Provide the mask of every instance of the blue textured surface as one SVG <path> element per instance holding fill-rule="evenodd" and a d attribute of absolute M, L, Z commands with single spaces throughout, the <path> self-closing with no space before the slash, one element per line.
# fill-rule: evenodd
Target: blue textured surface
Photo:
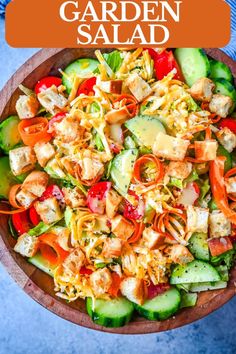
<path fill-rule="evenodd" d="M 236 353 L 236 297 L 222 308 L 204 319 L 193 324 L 179 329 L 164 333 L 141 336 L 126 336 L 105 334 L 81 328 L 59 318 L 43 308 L 26 295 L 21 290 L 8 275 L 0 265 L 0 354 L 77 354 L 131 354 L 135 353 L 144 354 L 150 354 L 154 353 L 163 354 L 231 354 Z M 0 56 L 1 60 L 0 75 L 0 88 L 22 63 L 37 50 L 31 49 L 13 49 L 7 46 L 4 39 L 3 20 L 0 20 Z"/>

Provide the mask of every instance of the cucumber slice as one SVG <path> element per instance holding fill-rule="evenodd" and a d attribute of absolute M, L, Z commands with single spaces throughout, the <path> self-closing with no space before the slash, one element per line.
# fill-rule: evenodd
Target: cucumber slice
<path fill-rule="evenodd" d="M 218 78 L 223 78 L 229 81 L 229 82 L 233 82 L 233 76 L 230 69 L 227 65 L 222 62 L 214 60 L 210 60 L 210 71 L 211 69 L 210 78 L 213 80 L 220 79 Z"/>
<path fill-rule="evenodd" d="M 219 78 L 221 79 L 217 79 L 214 81 L 216 86 L 214 92 L 217 93 L 227 96 L 228 96 L 233 100 L 234 104 L 230 112 L 233 112 L 235 108 L 236 104 L 236 92 L 235 88 L 230 82 L 223 78 Z"/>
<path fill-rule="evenodd" d="M 222 281 L 218 281 L 216 282 L 211 282 L 195 283 L 191 284 L 190 291 L 193 292 L 199 292 L 211 290 L 215 290 L 222 289 L 227 287 L 227 282 Z"/>
<path fill-rule="evenodd" d="M 14 148 L 21 142 L 21 138 L 18 129 L 18 125 L 20 121 L 20 119 L 16 116 L 10 116 L 0 124 L 0 146 L 3 151 L 8 154 L 10 150 Z"/>
<path fill-rule="evenodd" d="M 106 327 L 111 327 L 115 328 L 117 327 L 121 327 L 127 324 L 131 320 L 133 313 L 134 309 L 134 305 L 130 301 L 125 298 L 121 297 L 122 298 L 117 298 L 110 300 L 97 299 L 93 301 L 92 298 L 87 298 L 86 303 L 87 312 L 91 318 L 96 324 Z"/>
<path fill-rule="evenodd" d="M 195 306 L 197 301 L 197 297 L 198 297 L 196 293 L 190 293 L 182 292 L 181 295 L 181 303 L 180 308 L 193 307 Z"/>
<path fill-rule="evenodd" d="M 200 260 L 209 261 L 210 259 L 209 249 L 207 241 L 208 236 L 204 233 L 194 233 L 191 237 L 189 241 L 189 245 L 188 247 L 190 251 L 194 256 L 196 258 Z"/>
<path fill-rule="evenodd" d="M 131 138 L 133 137 L 127 136 L 124 141 L 124 145 L 125 149 L 132 149 L 136 148 L 136 144 L 134 140 Z"/>
<path fill-rule="evenodd" d="M 207 56 L 202 49 L 198 48 L 179 48 L 175 50 L 175 56 L 179 64 L 186 82 L 190 87 L 199 79 L 203 77 L 208 77 L 210 73 L 210 64 Z"/>
<path fill-rule="evenodd" d="M 175 288 L 171 288 L 171 289 L 162 294 L 157 296 L 151 300 L 147 300 L 143 305 L 140 305 L 134 304 L 135 308 L 140 314 L 142 316 L 150 320 L 164 320 L 170 317 L 175 314 L 178 310 L 180 306 L 181 299 L 180 292 Z"/>
<path fill-rule="evenodd" d="M 223 146 L 219 144 L 217 151 L 217 156 L 225 156 L 226 158 L 224 165 L 224 171 L 225 173 L 231 169 L 232 167 L 232 156 Z"/>
<path fill-rule="evenodd" d="M 91 74 L 95 72 L 98 66 L 99 62 L 95 59 L 86 58 L 82 58 L 75 61 L 68 65 L 65 69 L 62 78 L 62 83 L 66 88 L 68 94 L 69 94 L 72 88 L 73 84 L 73 80 L 76 75 L 82 78 L 89 74 Z"/>
<path fill-rule="evenodd" d="M 125 150 L 123 151 L 115 157 L 112 163 L 111 169 L 110 174 L 111 172 L 111 177 L 115 185 L 114 186 L 119 192 L 120 194 L 125 195 L 127 193 L 130 183 L 132 177 L 134 164 L 137 158 L 138 154 L 138 150 L 136 149 L 128 149 L 130 150 Z"/>
<path fill-rule="evenodd" d="M 198 260 L 195 260 L 185 265 L 177 265 L 174 269 L 171 275 L 170 280 L 170 284 L 176 284 L 193 283 L 212 282 L 216 282 L 221 280 L 220 276 L 216 269 L 213 266 L 206 262 Z"/>
<path fill-rule="evenodd" d="M 9 161 L 9 157 L 5 156 L 0 158 L 0 177 L 1 175 L 0 182 L 0 199 L 8 199 L 8 196 L 11 186 L 17 183 L 17 181 L 13 175 L 11 171 Z"/>
<path fill-rule="evenodd" d="M 220 265 L 216 267 L 215 267 L 220 275 L 222 281 L 226 282 L 229 281 L 229 274 L 228 267 L 225 265 Z"/>
<path fill-rule="evenodd" d="M 166 133 L 166 131 L 162 123 L 156 118 L 148 116 L 138 116 L 134 118 L 127 121 L 125 125 L 132 133 L 137 139 L 140 145 L 143 145 L 147 147 L 152 147 L 156 139 L 156 135 L 160 132 Z"/>
<path fill-rule="evenodd" d="M 50 262 L 46 260 L 46 259 L 42 257 L 41 253 L 37 253 L 35 256 L 28 258 L 28 262 L 32 264 L 44 272 L 53 277 L 54 273 L 54 271 L 56 267 L 51 264 L 50 263 Z"/>
<path fill-rule="evenodd" d="M 178 290 L 182 290 L 186 292 L 189 292 L 191 284 L 190 283 L 188 284 L 177 284 L 176 287 Z"/>

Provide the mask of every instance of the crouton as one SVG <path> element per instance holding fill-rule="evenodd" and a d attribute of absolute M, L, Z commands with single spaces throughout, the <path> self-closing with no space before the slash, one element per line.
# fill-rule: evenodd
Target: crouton
<path fill-rule="evenodd" d="M 233 106 L 233 101 L 229 96 L 225 96 L 220 94 L 216 94 L 214 95 L 213 95 L 212 99 L 209 105 L 209 108 L 212 113 L 216 113 L 218 115 L 223 118 L 226 118 L 228 115 L 230 111 Z"/>
<path fill-rule="evenodd" d="M 62 168 L 61 167 L 58 162 L 54 157 L 53 159 L 49 161 L 45 167 L 45 171 L 53 178 L 58 178 L 62 179 L 66 177 L 66 175 Z"/>
<path fill-rule="evenodd" d="M 210 214 L 209 221 L 210 237 L 213 238 L 215 238 L 227 236 L 231 234 L 231 225 L 230 221 L 226 218 L 222 212 L 218 211 L 214 211 Z"/>
<path fill-rule="evenodd" d="M 22 190 L 28 192 L 29 192 L 38 197 L 41 197 L 42 195 L 45 191 L 47 187 L 49 179 L 49 177 L 47 174 L 47 173 L 40 171 L 33 171 L 27 176 L 22 185 Z"/>
<path fill-rule="evenodd" d="M 204 161 L 210 161 L 215 160 L 215 159 L 217 155 L 218 144 L 217 142 L 212 140 L 213 141 L 195 141 L 194 143 L 195 151 L 195 155 L 197 159 Z"/>
<path fill-rule="evenodd" d="M 80 126 L 80 121 L 75 117 L 70 116 L 66 116 L 61 122 L 57 123 L 54 124 L 55 133 L 55 137 L 65 143 L 68 143 L 73 142 L 77 139 L 82 138 L 85 129 Z"/>
<path fill-rule="evenodd" d="M 122 216 L 120 215 L 117 216 L 111 220 L 112 228 L 111 227 L 113 234 L 121 239 L 126 240 L 127 240 L 131 237 L 135 230 L 135 228 L 133 224 L 132 224 Z"/>
<path fill-rule="evenodd" d="M 178 264 L 183 265 L 190 262 L 194 260 L 194 258 L 193 256 L 188 249 L 188 248 L 180 244 L 176 244 L 174 245 L 173 245 L 169 248 L 170 252 L 170 258 L 174 263 Z"/>
<path fill-rule="evenodd" d="M 70 232 L 69 228 L 61 226 L 55 226 L 50 229 L 50 233 L 57 235 L 57 241 L 61 248 L 65 250 L 65 251 L 69 251 L 71 250 L 70 243 Z"/>
<path fill-rule="evenodd" d="M 123 81 L 121 80 L 112 80 L 108 81 L 101 81 L 97 83 L 97 86 L 103 91 L 107 93 L 117 94 L 121 94 Z"/>
<path fill-rule="evenodd" d="M 43 200 L 42 202 L 38 201 L 35 203 L 35 208 L 37 212 L 41 218 L 43 222 L 47 224 L 51 224 L 56 222 L 60 220 L 63 216 L 62 212 L 61 212 L 59 204 L 56 198 L 54 197 Z"/>
<path fill-rule="evenodd" d="M 152 90 L 148 83 L 140 77 L 137 73 L 133 73 L 127 78 L 125 83 L 126 85 L 137 100 L 139 102 L 143 101 L 144 99 L 152 93 Z"/>
<path fill-rule="evenodd" d="M 196 100 L 199 101 L 206 102 L 210 102 L 212 98 L 214 89 L 215 89 L 215 85 L 212 80 L 209 79 L 204 77 L 197 80 L 191 88 L 190 91 L 191 96 Z"/>
<path fill-rule="evenodd" d="M 106 112 L 105 119 L 109 124 L 121 124 L 125 123 L 125 121 L 131 118 L 131 115 L 128 110 L 126 106 L 125 106 L 118 109 L 113 109 L 107 113 Z"/>
<path fill-rule="evenodd" d="M 155 231 L 150 227 L 144 229 L 143 234 L 144 245 L 150 249 L 152 250 L 159 247 L 164 244 L 165 239 L 165 235 L 159 233 Z"/>
<path fill-rule="evenodd" d="M 102 268 L 104 269 L 100 269 L 94 272 L 90 275 L 90 283 L 93 291 L 96 296 L 102 295 L 108 292 L 108 291 L 112 284 L 112 279 L 110 271 L 106 268 Z"/>
<path fill-rule="evenodd" d="M 27 119 L 34 118 L 37 114 L 39 107 L 39 103 L 37 99 L 33 96 L 21 95 L 17 101 L 16 104 L 16 110 L 18 115 L 20 119 Z"/>
<path fill-rule="evenodd" d="M 85 263 L 85 256 L 81 249 L 78 247 L 72 251 L 66 258 L 63 262 L 62 265 L 63 266 L 65 270 L 67 270 L 71 271 L 74 275 L 79 274 L 81 268 Z"/>
<path fill-rule="evenodd" d="M 197 207 L 191 206 L 187 206 L 187 231 L 190 232 L 200 232 L 207 233 L 208 227 L 209 210 L 204 208 Z"/>
<path fill-rule="evenodd" d="M 22 206 L 25 208 L 31 207 L 30 206 L 37 198 L 38 197 L 28 191 L 21 190 L 17 193 L 16 198 L 17 202 Z"/>
<path fill-rule="evenodd" d="M 232 177 L 225 179 L 225 184 L 227 193 L 236 193 L 236 176 L 235 176 L 233 177 Z"/>
<path fill-rule="evenodd" d="M 117 258 L 121 255 L 122 245 L 122 240 L 118 238 L 107 238 L 104 243 L 103 249 L 102 253 L 105 258 Z"/>
<path fill-rule="evenodd" d="M 55 85 L 54 85 L 49 88 L 45 90 L 44 90 L 38 94 L 38 99 L 41 104 L 47 111 L 53 115 L 54 115 L 64 108 L 67 104 L 67 100 L 63 95 L 59 94 L 58 89 Z"/>
<path fill-rule="evenodd" d="M 65 186 L 62 190 L 63 192 L 66 205 L 70 206 L 72 208 L 77 208 L 81 206 L 86 206 L 86 199 L 84 195 L 83 195 L 78 187 L 70 188 L 65 188 Z"/>
<path fill-rule="evenodd" d="M 99 215 L 99 217 L 97 217 L 95 221 L 95 225 L 93 227 L 93 232 L 96 233 L 105 233 L 109 234 L 111 231 L 110 223 L 106 215 Z"/>
<path fill-rule="evenodd" d="M 121 282 L 120 287 L 120 288 L 122 295 L 132 302 L 142 305 L 145 299 L 145 289 L 143 280 L 138 279 L 133 277 L 128 277 Z"/>
<path fill-rule="evenodd" d="M 36 157 L 40 165 L 40 166 L 45 167 L 48 161 L 52 159 L 55 155 L 55 150 L 52 144 L 48 143 L 38 142 L 34 147 L 34 152 L 35 150 Z"/>
<path fill-rule="evenodd" d="M 35 236 L 31 236 L 26 233 L 18 237 L 17 242 L 13 250 L 25 257 L 32 257 L 37 253 L 39 245 L 39 239 Z"/>
<path fill-rule="evenodd" d="M 97 176 L 102 174 L 104 170 L 104 167 L 99 156 L 91 151 L 89 150 L 84 150 L 80 160 L 78 162 L 81 168 L 81 179 L 84 180 L 91 180 L 95 178 Z"/>
<path fill-rule="evenodd" d="M 167 175 L 171 177 L 183 180 L 184 179 L 188 177 L 192 171 L 192 163 L 188 162 L 181 162 L 171 161 L 168 166 L 166 172 Z"/>
<path fill-rule="evenodd" d="M 28 146 L 24 146 L 10 151 L 9 154 L 10 165 L 12 173 L 16 176 L 20 175 L 24 173 L 32 170 L 35 166 L 36 161 L 36 157 L 32 148 Z"/>
<path fill-rule="evenodd" d="M 131 116 L 126 106 L 125 106 L 118 109 L 113 109 L 107 113 L 106 112 L 105 119 L 109 124 L 122 124 L 127 120 L 131 118 Z"/>
<path fill-rule="evenodd" d="M 225 127 L 217 132 L 216 131 L 216 136 L 220 143 L 230 154 L 233 151 L 236 146 L 236 136 L 229 128 Z"/>
<path fill-rule="evenodd" d="M 111 219 L 115 217 L 117 211 L 120 204 L 122 200 L 122 198 L 116 191 L 111 189 L 107 194 L 106 197 L 106 213 L 108 217 L 109 218 Z"/>
<path fill-rule="evenodd" d="M 184 160 L 188 147 L 191 143 L 187 140 L 185 140 L 180 138 L 176 138 L 163 133 L 164 132 L 159 132 L 156 137 L 156 139 L 153 145 L 153 152 L 156 156 L 165 158 L 171 160 L 176 161 L 180 161 Z"/>

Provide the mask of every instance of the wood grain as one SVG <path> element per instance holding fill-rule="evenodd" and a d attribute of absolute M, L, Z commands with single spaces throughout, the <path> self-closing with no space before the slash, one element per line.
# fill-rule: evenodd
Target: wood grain
<path fill-rule="evenodd" d="M 202 318 L 223 305 L 235 295 L 236 267 L 231 271 L 231 277 L 228 288 L 222 290 L 205 292 L 200 294 L 198 298 L 198 302 L 196 307 L 182 310 L 174 317 L 163 322 L 153 321 L 149 321 L 139 317 L 135 317 L 132 322 L 122 328 L 112 329 L 102 327 L 94 324 L 86 313 L 84 301 L 80 300 L 73 303 L 69 304 L 57 298 L 54 293 L 52 278 L 40 271 L 30 264 L 22 257 L 14 252 L 12 248 L 14 241 L 10 235 L 7 224 L 7 217 L 0 215 L 0 260 L 12 277 L 24 291 L 40 304 L 49 310 L 67 320 L 79 325 L 96 330 L 113 333 L 128 334 L 140 334 L 158 332 L 164 331 L 182 326 Z M 19 94 L 18 84 L 24 83 L 27 87 L 33 88 L 37 81 L 44 76 L 49 74 L 58 75 L 58 68 L 62 69 L 72 61 L 81 57 L 94 57 L 93 49 L 45 49 L 38 52 L 21 67 L 11 78 L 0 93 L 0 114 L 2 120 L 15 112 L 15 104 Z M 236 79 L 236 63 L 221 51 L 218 49 L 206 49 L 207 54 L 213 58 L 225 62 L 231 69 Z"/>

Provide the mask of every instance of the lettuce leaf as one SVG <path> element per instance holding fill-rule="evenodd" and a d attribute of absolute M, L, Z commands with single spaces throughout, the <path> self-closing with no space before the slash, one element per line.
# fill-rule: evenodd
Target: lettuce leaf
<path fill-rule="evenodd" d="M 121 53 L 118 51 L 116 50 L 110 53 L 105 53 L 103 56 L 109 66 L 112 70 L 113 72 L 117 72 L 120 68 L 122 64 L 123 60 L 122 56 L 121 58 Z"/>

